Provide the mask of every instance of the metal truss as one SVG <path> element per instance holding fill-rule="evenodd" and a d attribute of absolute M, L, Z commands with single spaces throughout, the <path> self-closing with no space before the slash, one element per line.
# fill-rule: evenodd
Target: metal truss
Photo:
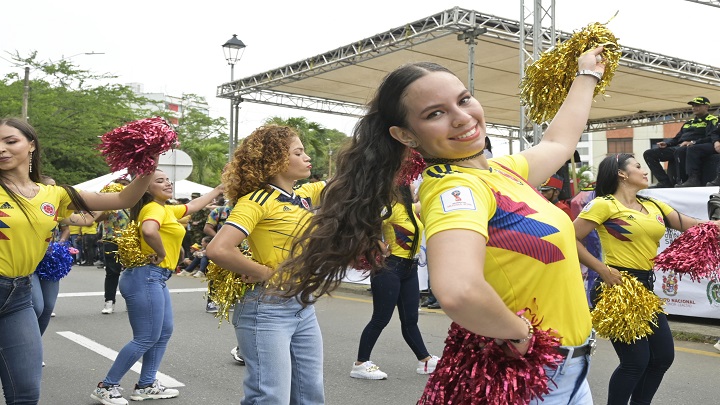
<path fill-rule="evenodd" d="M 716 0 L 685 0 L 687 1 L 700 4 L 712 6 L 720 8 L 720 1 Z"/>
<path fill-rule="evenodd" d="M 482 28 L 488 30 L 482 35 L 519 43 L 522 26 L 526 32 L 532 32 L 532 25 L 491 15 L 456 7 L 316 56 L 266 72 L 220 85 L 217 89 L 216 97 L 233 99 L 242 98 L 248 101 L 301 109 L 306 105 L 314 111 L 343 115 L 354 116 L 365 107 L 354 104 L 271 91 L 275 87 L 311 77 L 407 48 L 439 38 Z M 704 65 L 638 49 L 623 47 L 620 62 L 621 66 L 687 79 L 720 87 L 720 73 L 711 66 Z M 634 114 L 624 117 L 615 117 L 591 124 L 594 129 L 609 128 L 619 122 L 636 122 L 638 115 Z M 555 30 L 556 40 L 565 41 L 573 34 Z M 543 46 L 550 47 L 551 38 L 541 35 Z M 648 120 L 645 125 L 652 124 Z"/>
<path fill-rule="evenodd" d="M 527 66 L 539 59 L 543 51 L 556 44 L 555 19 L 555 0 L 528 0 L 533 5 L 532 9 L 526 6 L 525 0 L 520 0 L 522 13 L 522 23 L 520 27 L 518 44 L 519 44 L 520 75 L 523 76 Z M 527 128 L 531 122 L 531 134 L 526 130 L 521 131 L 523 136 L 520 137 L 520 151 L 540 142 L 542 135 L 542 127 L 537 123 L 533 123 L 528 116 L 526 106 L 520 105 L 520 129 Z M 531 46 L 532 52 L 528 52 L 527 45 Z M 532 143 L 526 141 L 531 137 Z M 544 1 L 549 4 L 543 5 Z"/>
<path fill-rule="evenodd" d="M 608 131 L 614 129 L 638 127 L 647 126 L 662 123 L 684 122 L 692 119 L 694 115 L 691 109 L 686 109 L 682 110 L 672 110 L 652 112 L 644 112 L 618 117 L 608 118 L 600 120 L 590 120 L 586 132 Z"/>
<path fill-rule="evenodd" d="M 359 118 L 364 115 L 366 110 L 364 106 L 360 104 L 343 102 L 319 98 L 304 96 L 299 96 L 294 94 L 269 90 L 262 90 L 252 93 L 244 94 L 240 100 L 250 102 L 261 104 L 278 106 L 297 109 Z"/>

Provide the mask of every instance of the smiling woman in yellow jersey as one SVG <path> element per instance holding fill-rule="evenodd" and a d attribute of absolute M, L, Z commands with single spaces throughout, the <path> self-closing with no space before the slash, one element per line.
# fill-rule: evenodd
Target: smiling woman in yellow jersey
<path fill-rule="evenodd" d="M 120 392 L 119 384 L 122 378 L 139 359 L 143 357 L 143 366 L 137 383 L 129 397 L 133 400 L 144 400 L 170 398 L 180 395 L 178 390 L 166 388 L 157 382 L 156 375 L 174 327 L 171 301 L 166 282 L 174 272 L 180 258 L 181 244 L 186 230 L 177 220 L 203 208 L 216 197 L 222 194 L 222 187 L 218 186 L 210 192 L 183 205 L 172 205 L 165 203 L 173 196 L 173 185 L 168 176 L 162 170 L 156 170 L 147 191 L 140 200 L 130 211 L 130 219 L 136 221 L 140 228 L 140 247 L 143 255 L 150 258 L 150 264 L 125 269 L 121 274 L 119 282 L 120 291 L 126 302 L 128 314 L 134 338 L 122 348 L 106 376 L 92 392 L 91 397 L 104 404 L 127 404 Z"/>
<path fill-rule="evenodd" d="M 292 404 L 315 405 L 324 403 L 322 338 L 313 305 L 303 306 L 293 297 L 288 298 L 264 292 L 271 291 L 279 280 L 271 277 L 277 265 L 287 259 L 293 239 L 303 230 L 313 210 L 317 208 L 324 182 L 307 183 L 293 191 L 293 182 L 309 177 L 311 167 L 310 160 L 296 132 L 291 128 L 280 126 L 265 126 L 254 131 L 235 152 L 233 159 L 223 174 L 228 200 L 236 203 L 226 223 L 207 247 L 208 257 L 221 267 L 244 276 L 246 281 L 261 282 L 243 296 L 236 306 L 233 317 L 240 354 L 244 357 L 248 369 L 243 384 L 244 397 L 241 401 L 241 405 L 262 404 Z M 252 251 L 253 261 L 243 256 L 237 248 L 247 238 Z"/>
<path fill-rule="evenodd" d="M 40 384 L 42 368 L 42 346 L 37 318 L 32 307 L 30 275 L 42 259 L 48 246 L 50 232 L 56 225 L 58 218 L 67 217 L 76 209 L 85 211 L 127 208 L 138 200 L 149 183 L 151 177 L 145 176 L 135 181 L 121 193 L 102 195 L 75 190 L 68 186 L 41 185 L 41 155 L 40 142 L 35 129 L 24 120 L 13 118 L 0 119 L 0 331 L 0 351 L 3 361 L 0 361 L 0 373 L 5 401 L 8 405 L 37 403 L 40 396 Z"/>

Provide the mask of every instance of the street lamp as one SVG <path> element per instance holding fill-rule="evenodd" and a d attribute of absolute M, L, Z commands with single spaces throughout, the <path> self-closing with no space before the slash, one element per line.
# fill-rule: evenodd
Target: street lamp
<path fill-rule="evenodd" d="M 28 118 L 29 87 L 30 66 L 25 66 L 24 71 L 24 86 L 22 107 L 21 116 L 23 120 L 27 120 Z M 89 52 L 84 52 L 80 53 L 70 56 L 61 58 L 58 63 L 72 58 L 76 56 L 83 55 L 103 55 L 105 52 L 96 52 L 93 51 Z"/>
<path fill-rule="evenodd" d="M 222 45 L 225 58 L 231 69 L 231 77 L 230 82 L 234 81 L 234 66 L 241 58 L 244 52 L 246 45 L 239 39 L 238 39 L 236 34 L 233 34 L 232 38 Z M 228 159 L 231 160 L 238 140 L 237 138 L 238 126 L 237 118 L 239 107 L 239 101 L 234 95 L 231 99 L 231 103 L 229 125 L 229 152 Z"/>

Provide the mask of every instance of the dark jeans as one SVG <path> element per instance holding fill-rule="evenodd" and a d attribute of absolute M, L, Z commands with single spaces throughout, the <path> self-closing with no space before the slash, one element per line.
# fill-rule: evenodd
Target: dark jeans
<path fill-rule="evenodd" d="M 11 278 L 0 276 L 0 376 L 6 405 L 37 404 L 40 398 L 40 392 L 42 369 L 42 349 L 41 336 L 36 315 L 33 309 L 31 295 L 31 280 L 29 276 L 23 277 Z"/>
<path fill-rule="evenodd" d="M 106 274 L 104 284 L 104 300 L 109 301 L 116 302 L 116 294 L 120 275 L 122 271 L 122 266 L 117 260 L 117 255 L 118 245 L 112 242 L 106 241 L 103 245 L 105 264 L 105 270 Z"/>
<path fill-rule="evenodd" d="M 403 259 L 392 255 L 387 258 L 385 267 L 371 278 L 371 286 L 373 293 L 373 313 L 371 319 L 362 332 L 359 345 L 357 361 L 364 362 L 369 360 L 372 350 L 382 331 L 390 321 L 395 308 L 397 306 L 401 323 L 401 330 L 404 339 L 419 361 L 429 356 L 418 327 L 419 285 L 417 270 L 417 262 L 410 259 Z"/>
<path fill-rule="evenodd" d="M 620 361 L 609 382 L 608 405 L 622 404 L 641 405 L 650 404 L 666 372 L 674 361 L 674 344 L 671 332 L 665 314 L 659 312 L 657 326 L 652 325 L 652 334 L 631 344 L 610 340 Z M 650 271 L 642 271 L 618 268 L 635 276 L 651 291 L 653 290 L 654 273 Z M 599 291 L 599 285 L 602 279 L 598 279 L 594 290 Z"/>
<path fill-rule="evenodd" d="M 683 147 L 670 146 L 663 148 L 653 148 L 644 151 L 643 156 L 649 170 L 658 182 L 669 184 L 675 184 L 678 176 L 677 169 L 675 167 L 680 158 L 678 149 L 686 149 Z M 660 163 L 661 162 L 671 162 L 668 166 L 668 170 L 667 174 Z M 682 173 L 684 176 L 685 167 L 684 158 L 682 164 Z"/>
<path fill-rule="evenodd" d="M 97 242 L 98 238 L 97 234 L 88 234 L 82 236 L 83 248 L 83 255 L 84 263 L 87 264 L 93 265 L 97 259 Z"/>
<path fill-rule="evenodd" d="M 703 171 L 702 167 L 706 159 L 717 153 L 712 143 L 704 143 L 693 145 L 688 147 L 686 163 L 686 170 L 688 175 L 693 175 L 702 178 Z"/>
<path fill-rule="evenodd" d="M 194 257 L 191 263 L 187 266 L 185 270 L 188 272 L 192 272 L 199 264 L 199 268 L 198 270 L 204 273 L 207 271 L 207 267 L 209 262 L 209 260 L 206 255 L 201 257 Z"/>

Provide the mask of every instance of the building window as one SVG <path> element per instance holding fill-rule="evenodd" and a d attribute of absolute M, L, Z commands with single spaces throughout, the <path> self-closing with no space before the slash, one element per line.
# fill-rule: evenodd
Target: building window
<path fill-rule="evenodd" d="M 633 154 L 633 138 L 615 138 L 613 139 L 607 139 L 607 148 L 608 154 L 628 153 Z"/>
<path fill-rule="evenodd" d="M 169 104 L 168 102 L 167 107 L 168 110 L 177 112 L 179 109 L 179 108 L 178 104 L 170 103 Z"/>
<path fill-rule="evenodd" d="M 177 125 L 179 124 L 179 120 L 178 119 L 174 117 L 170 117 L 169 120 L 173 125 Z"/>

